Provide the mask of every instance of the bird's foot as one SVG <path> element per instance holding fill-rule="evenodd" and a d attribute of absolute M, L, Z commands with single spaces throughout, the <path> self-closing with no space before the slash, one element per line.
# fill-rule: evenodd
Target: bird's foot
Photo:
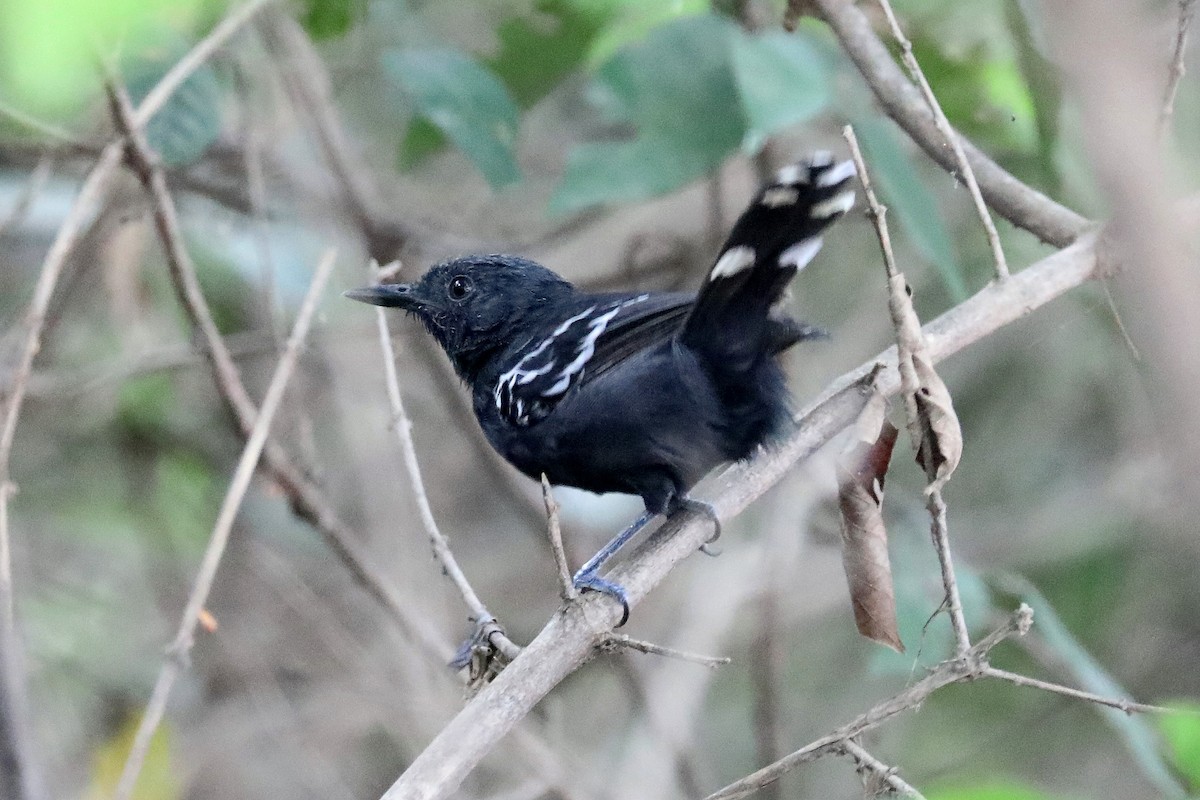
<path fill-rule="evenodd" d="M 592 591 L 608 595 L 621 603 L 622 609 L 622 617 L 615 627 L 622 627 L 628 620 L 630 613 L 630 609 L 625 590 L 621 585 L 601 577 L 594 571 L 586 572 L 582 570 L 574 576 L 573 581 L 575 588 L 581 591 Z"/>
<path fill-rule="evenodd" d="M 687 497 L 683 497 L 677 500 L 676 509 L 682 509 L 705 516 L 714 524 L 714 533 L 700 548 L 701 552 L 713 557 L 720 555 L 721 549 L 712 546 L 722 535 L 722 524 L 713 505 L 707 502 L 696 500 Z"/>

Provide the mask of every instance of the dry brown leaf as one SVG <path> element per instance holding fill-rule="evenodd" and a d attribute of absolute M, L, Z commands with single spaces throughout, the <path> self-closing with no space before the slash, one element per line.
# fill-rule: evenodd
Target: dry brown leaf
<path fill-rule="evenodd" d="M 856 625 L 861 635 L 901 652 L 905 651 L 898 632 L 886 530 L 882 516 L 883 487 L 887 469 L 899 430 L 885 419 L 885 406 L 883 396 L 876 392 L 870 399 L 855 425 L 855 437 L 839 461 L 837 469 L 844 567 L 849 585 Z"/>
<path fill-rule="evenodd" d="M 912 305 L 910 289 L 902 273 L 889 279 L 889 305 L 897 335 L 898 364 L 909 423 L 908 428 L 917 456 L 917 461 L 925 470 L 929 480 L 925 493 L 941 489 L 959 463 L 963 445 L 960 425 L 948 390 L 934 368 L 928 355 L 919 320 Z"/>
<path fill-rule="evenodd" d="M 920 380 L 920 386 L 915 397 L 918 415 L 922 430 L 922 445 L 918 453 L 918 463 L 925 469 L 930 481 L 925 490 L 926 494 L 941 489 L 956 468 L 961 457 L 963 444 L 961 428 L 948 390 L 932 366 L 922 357 L 914 358 L 914 364 Z"/>

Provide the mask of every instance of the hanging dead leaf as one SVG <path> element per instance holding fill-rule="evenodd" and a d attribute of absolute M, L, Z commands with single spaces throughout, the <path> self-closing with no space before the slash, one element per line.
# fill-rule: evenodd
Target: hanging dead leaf
<path fill-rule="evenodd" d="M 884 398 L 877 392 L 872 395 L 855 425 L 855 435 L 837 466 L 839 504 L 843 545 L 843 565 L 848 581 L 857 629 L 863 636 L 904 653 L 898 632 L 886 530 L 882 516 L 883 487 L 890 458 L 898 433 L 898 429 L 886 420 Z"/>
<path fill-rule="evenodd" d="M 932 365 L 918 318 L 912 305 L 911 291 L 903 274 L 898 274 L 889 279 L 889 305 L 896 333 L 899 369 L 908 422 L 908 428 L 918 462 L 925 470 L 928 480 L 926 494 L 941 489 L 958 465 L 962 452 L 961 430 L 948 389 Z"/>
<path fill-rule="evenodd" d="M 920 381 L 920 387 L 914 395 L 921 427 L 921 445 L 916 458 L 930 479 L 925 491 L 927 495 L 941 489 L 956 468 L 961 457 L 963 444 L 961 428 L 948 390 L 938 374 L 924 358 L 913 359 Z"/>

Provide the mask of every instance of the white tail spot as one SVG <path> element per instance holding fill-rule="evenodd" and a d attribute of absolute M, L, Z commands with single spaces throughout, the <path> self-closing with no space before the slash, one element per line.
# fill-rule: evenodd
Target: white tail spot
<path fill-rule="evenodd" d="M 760 204 L 770 208 L 776 208 L 781 206 L 792 205 L 796 203 L 799 197 L 799 190 L 790 186 L 773 186 L 764 191 Z"/>
<path fill-rule="evenodd" d="M 812 205 L 811 216 L 817 219 L 827 219 L 847 212 L 853 207 L 855 200 L 855 194 L 852 190 L 838 194 L 828 199 Z"/>
<path fill-rule="evenodd" d="M 714 267 L 709 277 L 710 281 L 723 277 L 729 277 L 753 265 L 756 259 L 755 251 L 751 247 L 742 245 L 733 247 L 723 253 Z"/>
<path fill-rule="evenodd" d="M 821 168 L 830 166 L 833 162 L 833 156 L 830 151 L 821 150 L 813 152 L 807 162 L 814 168 Z"/>
<path fill-rule="evenodd" d="M 794 163 L 785 166 L 777 171 L 775 181 L 777 184 L 788 185 L 795 185 L 807 182 L 807 172 L 801 164 Z"/>
<path fill-rule="evenodd" d="M 782 252 L 779 258 L 780 267 L 794 266 L 797 270 L 801 270 L 812 260 L 822 247 L 823 241 L 819 236 L 803 240 L 792 245 Z"/>
<path fill-rule="evenodd" d="M 856 175 L 856 169 L 853 161 L 848 160 L 839 163 L 826 170 L 819 175 L 816 181 L 817 187 L 832 187 Z"/>

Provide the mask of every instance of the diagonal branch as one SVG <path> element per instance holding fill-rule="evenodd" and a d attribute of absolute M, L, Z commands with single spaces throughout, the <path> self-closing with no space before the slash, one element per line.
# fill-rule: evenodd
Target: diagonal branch
<path fill-rule="evenodd" d="M 115 792 L 115 800 L 128 800 L 131 796 L 154 735 L 164 715 L 171 690 L 186 666 L 194 641 L 194 635 L 243 499 L 250 485 L 273 421 L 292 373 L 322 292 L 335 264 L 335 253 L 329 250 L 318 266 L 298 314 L 291 334 L 268 387 L 260 414 L 248 439 L 221 507 L 177 632 L 158 675 L 150 700 L 140 722 Z"/>
<path fill-rule="evenodd" d="M 873 29 L 865 13 L 850 0 L 812 0 L 824 20 L 828 23 L 884 110 L 934 161 L 951 173 L 958 169 L 955 158 L 919 91 L 909 82 Z M 1009 173 L 964 138 L 962 143 L 966 157 L 973 170 L 984 198 L 995 211 L 1017 226 L 1029 231 L 1042 240 L 1061 248 L 1074 241 L 1090 227 L 1089 220 L 1033 189 Z"/>
<path fill-rule="evenodd" d="M 957 167 L 958 176 L 965 184 L 970 194 L 978 216 L 983 226 L 992 251 L 997 279 L 1006 279 L 1009 274 L 1007 263 L 996 229 L 981 193 L 973 170 L 963 148 L 963 139 L 952 127 L 915 57 L 911 43 L 903 32 L 888 0 L 879 0 L 894 37 L 901 47 L 902 59 L 919 88 L 933 116 L 936 127 L 952 150 Z"/>
<path fill-rule="evenodd" d="M 732 800 L 750 795 L 762 787 L 777 780 L 796 767 L 842 749 L 848 741 L 900 714 L 917 708 L 934 692 L 949 685 L 978 677 L 986 670 L 986 657 L 995 646 L 1014 635 L 1025 635 L 1032 623 L 1033 611 L 1023 603 L 1009 618 L 1006 623 L 982 639 L 963 656 L 940 663 L 923 679 L 872 708 L 849 723 L 779 760 L 739 780 L 708 796 L 705 800 Z"/>
<path fill-rule="evenodd" d="M 198 281 L 194 265 L 184 245 L 174 202 L 167 187 L 165 174 L 126 110 L 117 102 L 113 110 L 119 129 L 129 137 L 128 159 L 153 201 L 155 222 L 166 256 L 173 284 L 192 325 L 202 338 L 218 390 L 229 410 L 243 439 L 249 437 L 259 412 L 243 383 L 234 360 L 217 328 Z M 409 609 L 379 571 L 342 521 L 320 488 L 308 478 L 278 443 L 269 440 L 265 445 L 263 460 L 267 470 L 288 498 L 295 513 L 313 525 L 361 586 L 379 602 L 404 631 L 432 656 L 443 661 L 449 656 L 448 647 L 429 627 L 426 621 Z"/>
<path fill-rule="evenodd" d="M 412 434 L 413 425 L 404 408 L 385 309 L 375 308 L 380 346 L 383 357 L 387 393 L 392 413 L 392 424 L 400 445 L 411 489 L 418 507 L 418 512 L 436 558 L 447 576 L 455 586 L 478 625 L 495 620 L 469 582 L 458 563 L 434 516 L 424 484 Z M 521 649 L 496 625 L 489 629 L 487 638 L 508 661 L 516 657 Z"/>

